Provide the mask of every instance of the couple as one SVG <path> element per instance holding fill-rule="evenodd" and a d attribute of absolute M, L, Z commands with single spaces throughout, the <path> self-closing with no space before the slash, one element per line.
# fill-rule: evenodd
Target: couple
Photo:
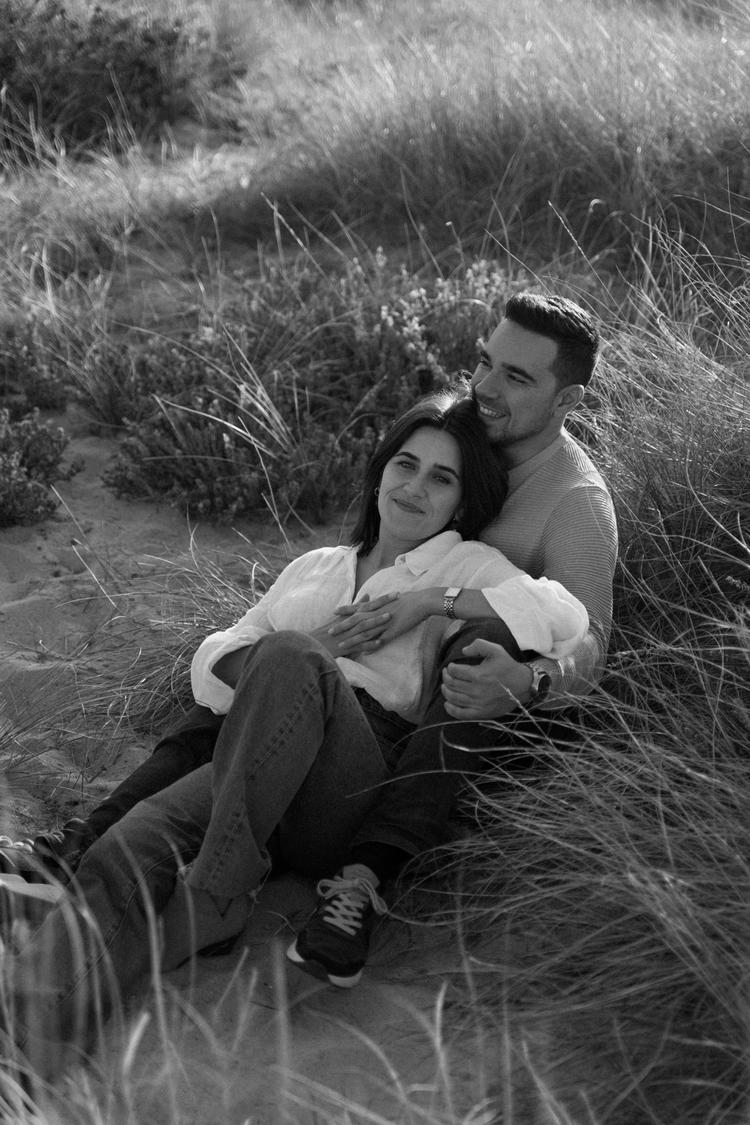
<path fill-rule="evenodd" d="M 506 727 L 509 747 L 533 729 L 554 728 L 555 705 L 592 685 L 601 669 L 609 629 L 616 532 L 610 496 L 588 457 L 563 429 L 565 415 L 579 403 L 595 363 L 599 337 L 588 315 L 570 301 L 524 294 L 509 299 L 503 319 L 482 350 L 470 397 L 460 393 L 437 395 L 417 404 L 391 427 L 368 465 L 353 545 L 312 551 L 288 566 L 268 593 L 234 627 L 206 638 L 194 657 L 191 677 L 197 706 L 133 776 L 84 822 L 72 825 L 58 850 L 71 859 L 70 841 L 80 853 L 69 894 L 55 907 L 23 949 L 3 964 L 4 998 L 14 1009 L 15 1040 L 34 1065 L 53 1059 L 55 1042 L 84 1040 L 93 1015 L 140 981 L 150 964 L 149 921 L 159 918 L 164 969 L 242 932 L 248 915 L 248 895 L 274 867 L 286 866 L 320 879 L 318 909 L 288 951 L 290 960 L 346 988 L 357 982 L 365 962 L 372 918 L 383 906 L 379 892 L 405 861 L 442 840 L 466 758 L 453 744 L 484 730 L 471 721 L 502 717 L 521 707 Z M 440 739 L 444 723 L 457 721 L 459 738 Z M 436 665 L 443 669 L 430 694 Z M 44 860 L 42 839 L 33 850 Z"/>

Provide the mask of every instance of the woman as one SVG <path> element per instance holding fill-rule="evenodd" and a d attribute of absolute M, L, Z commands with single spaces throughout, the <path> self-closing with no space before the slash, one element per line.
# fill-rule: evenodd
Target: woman
<path fill-rule="evenodd" d="M 559 656 L 574 646 L 588 624 L 585 609 L 557 583 L 530 580 L 495 550 L 472 540 L 499 510 L 505 493 L 504 471 L 469 398 L 463 390 L 424 399 L 392 425 L 369 464 L 352 545 L 316 550 L 290 564 L 265 596 L 233 628 L 206 638 L 193 659 L 192 678 L 195 700 L 224 715 L 212 760 L 133 808 L 86 851 L 77 870 L 75 894 L 51 912 L 28 945 L 5 965 L 5 990 L 15 1003 L 20 1043 L 37 1063 L 54 1059 L 53 1044 L 82 1038 L 92 1011 L 104 1009 L 145 976 L 151 960 L 149 920 L 162 916 L 163 968 L 172 967 L 205 946 L 236 936 L 245 926 L 249 898 L 277 861 L 314 878 L 338 869 L 359 824 L 391 774 L 402 747 L 418 724 L 439 646 L 457 623 L 448 586 L 482 590 L 480 614 L 506 620 L 508 645 Z"/>

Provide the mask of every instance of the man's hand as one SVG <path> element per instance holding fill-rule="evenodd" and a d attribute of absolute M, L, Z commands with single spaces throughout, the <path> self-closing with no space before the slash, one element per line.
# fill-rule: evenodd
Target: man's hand
<path fill-rule="evenodd" d="M 464 721 L 498 719 L 515 709 L 530 693 L 532 674 L 528 665 L 514 660 L 500 644 L 477 638 L 462 650 L 466 657 L 482 658 L 478 664 L 449 663 L 443 671 L 442 691 L 445 701 L 445 710 L 453 718 Z"/>

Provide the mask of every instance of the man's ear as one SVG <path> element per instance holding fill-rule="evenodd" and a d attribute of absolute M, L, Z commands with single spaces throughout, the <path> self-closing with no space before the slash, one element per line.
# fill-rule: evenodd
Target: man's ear
<path fill-rule="evenodd" d="M 584 397 L 585 389 L 583 385 L 579 384 L 569 384 L 559 390 L 556 400 L 556 411 L 562 414 L 566 414 L 572 411 L 580 404 Z"/>

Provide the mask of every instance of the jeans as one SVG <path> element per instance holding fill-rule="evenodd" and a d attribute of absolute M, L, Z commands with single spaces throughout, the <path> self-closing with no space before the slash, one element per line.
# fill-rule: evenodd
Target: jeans
<path fill-rule="evenodd" d="M 445 837 L 446 827 L 464 775 L 487 765 L 483 758 L 454 749 L 454 742 L 467 747 L 492 746 L 494 762 L 501 747 L 510 769 L 513 759 L 527 763 L 535 745 L 547 738 L 570 737 L 570 727 L 563 729 L 553 714 L 540 712 L 534 719 L 511 714 L 495 725 L 455 722 L 446 714 L 440 687 L 440 669 L 450 662 L 472 663 L 462 655 L 462 648 L 478 637 L 501 644 L 515 659 L 524 658 L 504 622 L 493 617 L 465 625 L 447 643 L 440 656 L 433 693 L 422 725 L 406 743 L 407 724 L 392 737 L 399 750 L 391 782 L 382 788 L 375 808 L 357 829 L 352 841 L 353 846 L 374 843 L 396 847 L 404 857 L 416 855 L 438 844 Z M 216 741 L 225 718 L 197 704 L 156 745 L 153 755 L 118 786 L 108 798 L 88 815 L 87 825 L 97 837 L 139 803 L 212 760 Z M 380 706 L 362 693 L 358 694 L 366 709 Z M 236 714 L 244 701 L 236 699 L 233 710 Z"/>
<path fill-rule="evenodd" d="M 392 737 L 399 749 L 392 782 L 381 790 L 377 806 L 354 834 L 353 844 L 374 843 L 391 845 L 408 857 L 440 843 L 464 773 L 482 768 L 482 759 L 451 748 L 451 740 L 470 747 L 506 745 L 509 751 L 520 743 L 531 745 L 555 733 L 557 723 L 551 715 L 540 713 L 534 720 L 511 714 L 495 727 L 452 720 L 445 711 L 440 686 L 440 669 L 449 662 L 473 662 L 462 656 L 462 648 L 478 636 L 499 643 L 516 659 L 522 658 L 512 635 L 503 621 L 493 618 L 464 625 L 449 641 L 440 655 L 433 693 L 422 725 L 406 744 L 407 724 Z M 94 836 L 99 836 L 137 804 L 212 760 L 215 745 L 225 717 L 197 704 L 158 742 L 151 757 L 133 772 L 86 819 Z M 370 712 L 379 705 L 362 693 L 357 693 Z M 234 714 L 244 703 L 235 698 Z"/>
<path fill-rule="evenodd" d="M 439 844 L 446 838 L 452 810 L 467 773 L 478 771 L 487 765 L 482 755 L 468 754 L 460 747 L 495 746 L 504 738 L 512 740 L 517 718 L 511 715 L 504 730 L 474 722 L 460 722 L 451 718 L 445 710 L 441 687 L 440 670 L 449 663 L 477 663 L 477 659 L 464 657 L 461 650 L 478 637 L 501 644 L 514 659 L 524 658 L 504 621 L 492 617 L 463 626 L 443 647 L 431 698 L 422 723 L 410 738 L 387 785 L 382 787 L 377 801 L 363 819 L 352 839 L 352 847 L 375 843 L 397 848 L 407 857 L 415 856 Z"/>
<path fill-rule="evenodd" d="M 239 896 L 256 888 L 271 869 L 270 841 L 285 864 L 313 877 L 327 874 L 343 862 L 351 837 L 390 774 L 395 748 L 414 728 L 347 684 L 332 656 L 316 641 L 302 633 L 280 632 L 264 637 L 248 651 L 232 705 L 216 739 L 213 766 L 205 763 L 152 798 L 141 801 L 86 850 L 75 876 L 74 903 L 55 908 L 23 950 L 6 965 L 6 982 L 19 1008 L 19 1025 L 26 1029 L 21 1038 L 32 1058 L 48 1054 L 49 1041 L 81 1040 L 95 1012 L 107 1014 L 118 997 L 143 979 L 155 956 L 153 919 L 161 913 L 172 894 L 180 866 L 192 863 L 187 883 L 219 897 Z"/>
<path fill-rule="evenodd" d="M 99 837 L 140 801 L 162 790 L 200 766 L 211 761 L 217 737 L 225 716 L 216 714 L 206 707 L 194 704 L 178 722 L 159 740 L 151 756 L 121 782 L 108 797 L 93 809 L 86 818 L 86 824 L 93 837 Z"/>

